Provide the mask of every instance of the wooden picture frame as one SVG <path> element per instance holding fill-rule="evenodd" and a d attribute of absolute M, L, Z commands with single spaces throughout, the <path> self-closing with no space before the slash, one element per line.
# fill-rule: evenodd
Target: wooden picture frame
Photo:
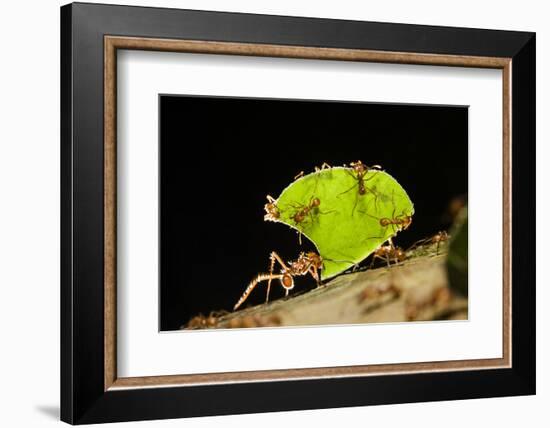
<path fill-rule="evenodd" d="M 61 419 L 74 424 L 378 404 L 529 394 L 535 393 L 535 262 L 533 257 L 520 257 L 535 246 L 535 35 L 530 33 L 223 13 L 75 3 L 61 8 L 61 167 L 61 279 Z M 116 53 L 118 49 L 374 62 L 502 69 L 503 81 L 503 279 L 503 358 L 395 364 L 123 378 L 116 373 Z"/>

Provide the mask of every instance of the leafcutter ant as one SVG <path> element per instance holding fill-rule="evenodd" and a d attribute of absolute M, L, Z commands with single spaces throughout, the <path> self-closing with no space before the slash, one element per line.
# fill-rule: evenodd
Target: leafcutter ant
<path fill-rule="evenodd" d="M 264 221 L 272 221 L 276 222 L 279 220 L 280 214 L 279 210 L 276 203 L 277 202 L 272 196 L 268 195 L 266 197 L 268 201 L 269 202 L 264 205 L 264 209 L 266 213 L 264 216 Z"/>
<path fill-rule="evenodd" d="M 358 191 L 357 196 L 363 196 L 369 193 L 373 195 L 376 206 L 378 194 L 373 188 L 367 187 L 365 183 L 375 177 L 375 175 L 370 176 L 369 178 L 365 178 L 368 172 L 373 171 L 381 171 L 382 167 L 379 165 L 368 166 L 363 164 L 361 160 L 356 161 L 358 162 L 351 162 L 350 166 L 351 170 L 346 168 L 346 171 L 358 182 L 347 190 L 339 194 L 338 197 L 352 190 L 357 187 Z M 352 210 L 352 217 L 355 211 L 358 201 L 358 197 L 355 202 L 354 206 Z"/>
<path fill-rule="evenodd" d="M 432 245 L 436 244 L 436 254 L 439 254 L 439 250 L 441 243 L 448 241 L 450 239 L 450 235 L 445 231 L 439 231 L 434 235 L 428 238 L 423 239 L 417 242 L 411 246 L 411 250 L 412 249 L 425 245 Z"/>
<path fill-rule="evenodd" d="M 450 237 L 446 231 L 440 231 L 430 238 L 430 242 L 433 244 L 437 244 L 436 249 L 436 254 L 438 254 L 440 245 L 443 242 L 447 241 Z"/>
<path fill-rule="evenodd" d="M 203 316 L 205 315 L 200 314 L 192 318 L 187 324 L 184 328 L 189 329 L 194 329 L 213 328 L 218 325 L 219 318 L 228 313 L 227 311 L 213 311 L 207 316 Z"/>
<path fill-rule="evenodd" d="M 268 281 L 267 285 L 266 304 L 269 300 L 269 296 L 272 279 L 278 279 L 281 285 L 285 290 L 285 296 L 288 296 L 289 292 L 294 286 L 294 278 L 297 276 L 303 276 L 309 274 L 315 279 L 318 285 L 320 280 L 319 273 L 323 266 L 323 260 L 321 256 L 314 252 L 300 253 L 297 259 L 286 264 L 274 250 L 270 255 L 270 266 L 269 273 L 260 273 L 251 281 L 241 297 L 235 305 L 234 310 L 238 309 L 248 297 L 259 282 Z M 274 275 L 275 261 L 280 265 L 280 273 Z"/>
<path fill-rule="evenodd" d="M 306 218 L 306 217 L 311 216 L 313 211 L 320 206 L 321 202 L 319 198 L 315 197 L 310 200 L 308 205 L 295 206 L 298 210 L 292 217 L 296 224 L 302 223 Z"/>
<path fill-rule="evenodd" d="M 320 172 L 326 169 L 330 169 L 331 167 L 328 163 L 324 162 L 323 163 L 320 167 L 315 166 L 315 168 L 314 172 Z M 296 180 L 304 176 L 304 172 L 303 170 L 298 173 L 298 174 L 294 176 L 294 180 Z"/>
<path fill-rule="evenodd" d="M 291 206 L 297 210 L 292 217 L 292 219 L 297 225 L 305 225 L 305 221 L 309 218 L 312 222 L 315 217 L 313 216 L 328 214 L 333 212 L 336 210 L 332 210 L 324 212 L 319 209 L 321 202 L 318 197 L 312 197 L 310 201 L 307 205 L 293 205 Z M 301 230 L 298 230 L 299 236 L 299 242 L 301 246 Z"/>
<path fill-rule="evenodd" d="M 381 246 L 374 251 L 372 258 L 370 267 L 372 268 L 376 259 L 385 260 L 389 268 L 392 260 L 396 264 L 405 260 L 406 258 L 406 252 L 402 248 L 393 245 L 390 239 L 390 244 Z"/>
<path fill-rule="evenodd" d="M 395 212 L 394 194 L 392 192 L 392 203 L 394 208 L 392 214 L 391 218 L 385 217 L 379 218 L 374 216 L 370 214 L 365 211 L 360 211 L 364 214 L 378 221 L 381 227 L 386 228 L 391 226 L 393 233 L 400 231 L 408 229 L 412 223 L 412 216 L 407 214 L 403 211 L 400 215 L 396 215 Z"/>

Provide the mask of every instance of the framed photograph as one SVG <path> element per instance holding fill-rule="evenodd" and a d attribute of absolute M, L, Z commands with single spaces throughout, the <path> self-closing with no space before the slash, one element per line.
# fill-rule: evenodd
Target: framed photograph
<path fill-rule="evenodd" d="M 529 257 L 535 242 L 535 42 L 534 33 L 74 3 L 61 8 L 61 248 L 61 418 L 75 424 L 535 394 L 535 258 Z"/>

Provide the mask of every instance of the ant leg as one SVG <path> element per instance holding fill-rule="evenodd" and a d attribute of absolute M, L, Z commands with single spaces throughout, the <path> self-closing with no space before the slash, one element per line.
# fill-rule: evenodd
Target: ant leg
<path fill-rule="evenodd" d="M 382 260 L 386 260 L 384 258 L 377 254 L 373 254 L 372 260 L 371 261 L 371 265 L 369 267 L 371 270 L 374 265 L 376 259 Z"/>
<path fill-rule="evenodd" d="M 339 194 L 337 197 L 339 197 L 344 194 L 347 193 L 356 187 L 356 184 L 355 184 L 352 186 L 347 190 Z"/>
<path fill-rule="evenodd" d="M 304 171 L 300 171 L 297 175 L 294 176 L 294 180 L 296 180 L 304 176 Z"/>
<path fill-rule="evenodd" d="M 393 207 L 392 216 L 392 220 L 395 219 L 395 210 L 396 212 L 394 197 L 395 190 L 392 190 L 392 199 L 391 197 Z"/>
<path fill-rule="evenodd" d="M 318 214 L 323 215 L 329 214 L 338 211 L 334 209 L 332 210 L 326 211 L 322 211 L 320 210 L 319 209 Z"/>
<path fill-rule="evenodd" d="M 377 213 L 379 211 L 378 206 L 378 193 L 371 189 L 368 190 L 373 194 L 374 200 L 374 206 Z"/>
<path fill-rule="evenodd" d="M 317 285 L 318 288 L 320 284 L 318 270 L 316 265 L 311 265 L 308 271 L 311 275 L 316 281 Z"/>
<path fill-rule="evenodd" d="M 315 166 L 315 172 L 319 172 L 325 169 L 330 169 L 331 167 L 328 163 L 324 162 L 323 163 L 320 167 Z"/>
<path fill-rule="evenodd" d="M 283 274 L 274 274 L 272 273 L 274 262 L 277 261 L 281 266 L 284 270 L 288 270 L 288 267 L 275 251 L 270 253 L 270 257 L 272 264 L 269 274 L 259 274 L 251 281 L 243 294 L 237 303 L 235 304 L 234 309 L 235 311 L 245 301 L 256 286 L 260 282 L 267 280 L 270 282 L 274 279 L 279 279 L 283 278 Z"/>
<path fill-rule="evenodd" d="M 377 220 L 379 223 L 381 219 L 370 214 L 365 210 L 359 210 L 359 212 L 368 216 L 375 220 Z"/>
<path fill-rule="evenodd" d="M 267 286 L 266 299 L 265 303 L 268 303 L 269 299 L 269 297 L 273 272 L 275 261 L 274 257 L 271 254 L 270 259 L 270 271 L 269 269 L 270 278 L 269 278 Z"/>
<path fill-rule="evenodd" d="M 364 177 L 363 179 L 364 183 L 365 181 L 369 181 L 377 175 L 375 174 L 379 171 L 375 171 L 371 176 L 370 174 L 370 177 L 366 179 Z"/>
<path fill-rule="evenodd" d="M 283 276 L 283 274 L 279 274 L 275 275 L 271 274 L 258 274 L 250 283 L 239 300 L 235 305 L 233 309 L 236 310 L 241 306 L 251 293 L 258 283 L 266 280 L 277 279 L 281 279 Z"/>
<path fill-rule="evenodd" d="M 283 272 L 288 272 L 289 268 L 281 258 L 275 251 L 271 251 L 270 257 L 273 260 L 277 261 L 281 267 Z M 283 273 L 279 274 L 281 275 L 272 275 L 274 279 L 280 279 L 284 277 Z M 288 293 L 288 288 L 287 291 Z"/>
<path fill-rule="evenodd" d="M 288 270 L 288 266 L 285 263 L 275 251 L 272 251 L 270 255 L 270 258 L 274 258 L 280 265 L 284 270 Z"/>
<path fill-rule="evenodd" d="M 359 198 L 359 194 L 356 194 L 355 202 L 352 210 L 352 215 L 351 213 L 352 217 L 353 217 L 355 209 L 356 209 L 358 202 Z"/>
<path fill-rule="evenodd" d="M 376 257 L 374 254 L 371 259 L 371 262 L 369 266 L 369 269 L 372 269 L 374 265 L 376 258 Z"/>

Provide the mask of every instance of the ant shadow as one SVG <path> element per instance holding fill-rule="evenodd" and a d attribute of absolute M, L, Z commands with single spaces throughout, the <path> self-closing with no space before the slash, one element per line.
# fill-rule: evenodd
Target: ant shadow
<path fill-rule="evenodd" d="M 59 420 L 60 418 L 60 410 L 59 406 L 55 405 L 38 405 L 34 408 L 38 411 L 51 419 Z"/>

